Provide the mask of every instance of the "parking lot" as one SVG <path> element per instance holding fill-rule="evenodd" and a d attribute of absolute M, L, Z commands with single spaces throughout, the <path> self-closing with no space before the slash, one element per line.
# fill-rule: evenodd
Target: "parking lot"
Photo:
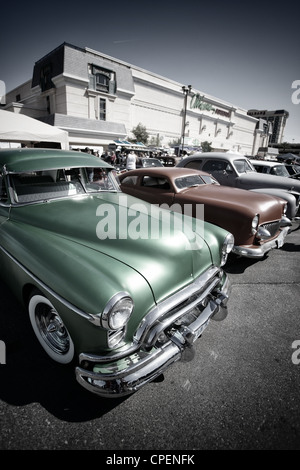
<path fill-rule="evenodd" d="M 122 399 L 102 399 L 82 389 L 75 380 L 73 371 L 51 362 L 40 348 L 29 324 L 26 312 L 19 305 L 3 283 L 0 284 L 1 315 L 0 320 L 0 339 L 6 345 L 6 363 L 0 365 L 0 414 L 1 426 L 0 449 L 47 449 L 128 450 L 171 450 L 234 449 L 300 449 L 300 226 L 295 222 L 283 248 L 271 251 L 265 259 L 259 261 L 231 258 L 224 269 L 229 273 L 232 286 L 228 317 L 222 322 L 212 321 L 195 347 L 195 355 L 192 361 L 176 363 L 162 376 L 133 395 Z"/>

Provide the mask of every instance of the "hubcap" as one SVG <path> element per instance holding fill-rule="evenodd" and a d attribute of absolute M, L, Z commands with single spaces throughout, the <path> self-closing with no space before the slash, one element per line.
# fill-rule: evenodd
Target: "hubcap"
<path fill-rule="evenodd" d="M 55 309 L 48 306 L 44 304 L 39 304 L 36 309 L 36 323 L 39 329 L 40 333 L 44 340 L 51 349 L 56 353 L 62 355 L 67 353 L 69 349 L 70 345 L 69 336 L 67 331 L 61 319 Z"/>

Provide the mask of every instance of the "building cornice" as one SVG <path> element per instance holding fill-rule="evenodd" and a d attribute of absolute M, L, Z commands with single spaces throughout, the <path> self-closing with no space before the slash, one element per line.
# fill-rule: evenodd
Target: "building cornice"
<path fill-rule="evenodd" d="M 59 87 L 68 84 L 75 84 L 79 86 L 81 86 L 88 87 L 89 83 L 89 80 L 81 77 L 69 74 L 64 73 L 59 75 L 52 78 L 52 81 L 56 87 Z"/>

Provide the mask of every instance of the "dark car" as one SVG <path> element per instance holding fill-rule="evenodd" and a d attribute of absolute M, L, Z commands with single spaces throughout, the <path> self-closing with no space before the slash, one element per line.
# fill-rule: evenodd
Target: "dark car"
<path fill-rule="evenodd" d="M 140 157 L 137 159 L 136 166 L 138 168 L 159 167 L 163 167 L 163 163 L 157 158 L 147 157 Z"/>
<path fill-rule="evenodd" d="M 250 159 L 250 161 L 255 169 L 258 173 L 268 174 L 278 176 L 286 177 L 290 177 L 290 175 L 286 167 L 283 163 L 275 161 L 271 161 L 261 160 Z"/>
<path fill-rule="evenodd" d="M 172 167 L 176 166 L 176 164 L 180 159 L 174 156 L 164 155 L 159 157 L 160 162 L 166 167 Z"/>
<path fill-rule="evenodd" d="M 205 153 L 196 153 L 190 156 L 184 158 L 176 165 L 179 167 L 191 168 L 208 172 L 213 175 L 218 182 L 222 185 L 273 195 L 283 198 L 287 201 L 287 215 L 290 219 L 299 218 L 300 188 L 300 181 L 286 177 L 258 173 L 253 166 L 250 160 L 244 156 L 228 152 L 207 152 Z"/>
<path fill-rule="evenodd" d="M 219 184 L 212 176 L 207 173 L 187 168 L 144 168 L 130 171 L 119 176 L 122 191 L 146 201 L 158 205 L 167 204 L 169 209 L 182 211 L 184 207 L 191 205 L 192 216 L 202 218 L 208 222 L 219 226 L 229 231 L 234 235 L 235 243 L 233 250 L 237 255 L 254 258 L 262 258 L 269 250 L 282 246 L 291 224 L 290 220 L 285 215 L 286 201 L 266 194 L 260 194 L 235 188 L 228 188 Z M 200 210 L 204 204 L 204 211 Z"/>

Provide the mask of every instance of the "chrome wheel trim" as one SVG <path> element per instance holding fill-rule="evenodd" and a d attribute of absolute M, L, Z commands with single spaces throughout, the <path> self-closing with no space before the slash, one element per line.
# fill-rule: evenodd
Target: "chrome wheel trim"
<path fill-rule="evenodd" d="M 69 333 L 57 311 L 48 299 L 42 295 L 38 294 L 32 296 L 29 303 L 28 308 L 31 323 L 34 331 L 42 347 L 51 358 L 57 362 L 64 364 L 71 362 L 74 356 L 74 345 Z"/>

